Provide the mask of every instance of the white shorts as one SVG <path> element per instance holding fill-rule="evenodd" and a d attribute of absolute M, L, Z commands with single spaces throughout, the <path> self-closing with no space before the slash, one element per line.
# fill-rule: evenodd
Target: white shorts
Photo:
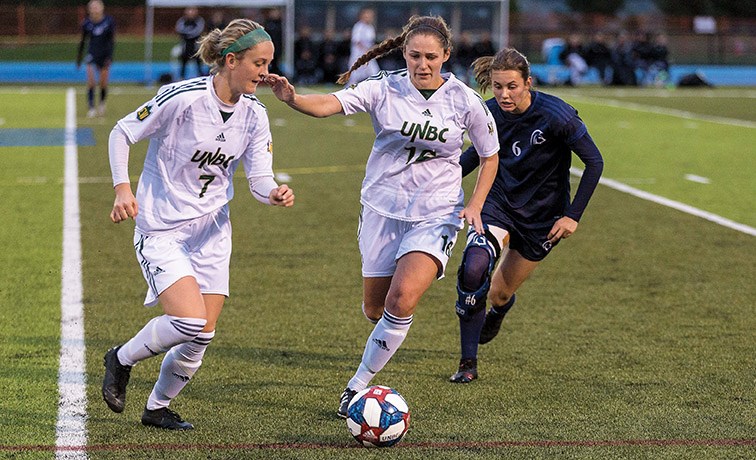
<path fill-rule="evenodd" d="M 367 278 L 392 276 L 396 269 L 398 259 L 410 252 L 419 251 L 430 255 L 439 261 L 442 267 L 437 276 L 440 280 L 444 275 L 444 271 L 457 238 L 457 234 L 463 227 L 463 219 L 459 218 L 456 211 L 446 216 L 420 221 L 410 222 L 384 217 L 364 205 L 361 212 L 358 238 L 362 261 L 362 276 Z"/>
<path fill-rule="evenodd" d="M 150 236 L 135 232 L 134 243 L 137 258 L 148 286 L 144 304 L 148 306 L 157 305 L 159 294 L 183 277 L 190 276 L 196 279 L 202 294 L 216 294 L 229 295 L 229 267 L 232 244 L 231 225 L 227 208 L 222 208 L 213 214 L 201 217 L 184 227 L 174 232 Z"/>

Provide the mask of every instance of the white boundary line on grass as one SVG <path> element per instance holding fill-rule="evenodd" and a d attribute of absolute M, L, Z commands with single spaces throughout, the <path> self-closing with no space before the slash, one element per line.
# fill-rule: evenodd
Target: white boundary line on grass
<path fill-rule="evenodd" d="M 59 394 L 59 405 L 56 427 L 56 459 L 86 459 L 87 431 L 86 427 L 87 413 L 86 379 L 81 252 L 79 192 L 78 171 L 78 152 L 76 138 L 76 107 L 75 90 L 69 87 L 66 92 L 65 165 L 64 178 L 63 245 L 61 295 L 61 332 L 58 382 Z"/>
<path fill-rule="evenodd" d="M 575 100 L 580 100 L 584 102 L 629 110 L 677 117 L 688 120 L 703 121 L 720 124 L 748 128 L 756 128 L 756 122 L 745 120 L 715 116 L 675 109 L 641 104 L 632 102 L 606 98 L 575 95 L 569 95 L 568 97 Z"/>
<path fill-rule="evenodd" d="M 756 228 L 745 225 L 720 216 L 694 207 L 683 203 L 640 190 L 612 179 L 606 178 L 601 178 L 599 183 L 616 190 L 629 194 L 633 196 L 659 204 L 687 213 L 752 236 L 756 236 Z M 584 171 L 573 167 L 569 171 L 576 176 L 581 177 Z"/>

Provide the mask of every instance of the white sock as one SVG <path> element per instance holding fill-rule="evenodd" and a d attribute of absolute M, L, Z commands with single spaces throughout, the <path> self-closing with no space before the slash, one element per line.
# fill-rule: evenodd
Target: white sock
<path fill-rule="evenodd" d="M 215 331 L 200 333 L 194 340 L 177 345 L 170 349 L 166 354 L 163 360 L 159 377 L 149 397 L 146 405 L 147 409 L 152 410 L 168 406 L 171 400 L 177 396 L 197 371 L 202 363 L 202 359 L 207 348 L 215 334 Z"/>
<path fill-rule="evenodd" d="M 151 320 L 131 339 L 118 350 L 117 357 L 122 365 L 131 366 L 142 360 L 162 353 L 170 349 L 175 345 L 193 340 L 204 327 L 207 321 L 201 318 L 178 317 L 167 315 L 162 315 Z"/>
<path fill-rule="evenodd" d="M 383 368 L 401 345 L 405 338 L 411 325 L 413 317 L 401 318 L 395 316 L 384 310 L 383 316 L 375 326 L 367 341 L 360 366 L 348 384 L 348 388 L 357 391 L 366 388 L 376 373 L 383 369 Z"/>

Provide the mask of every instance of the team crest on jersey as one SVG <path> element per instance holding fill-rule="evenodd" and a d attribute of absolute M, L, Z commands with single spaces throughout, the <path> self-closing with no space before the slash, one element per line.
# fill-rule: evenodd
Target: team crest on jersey
<path fill-rule="evenodd" d="M 271 155 L 273 150 L 272 144 L 272 141 L 268 141 L 267 148 L 267 150 Z"/>
<path fill-rule="evenodd" d="M 543 134 L 545 134 L 539 129 L 537 129 L 533 131 L 531 135 L 530 140 L 531 145 L 538 145 L 542 144 L 546 142 L 546 140 Z"/>
<path fill-rule="evenodd" d="M 143 121 L 145 119 L 151 114 L 151 105 L 146 105 L 141 109 L 137 112 L 136 116 L 139 121 Z"/>
<path fill-rule="evenodd" d="M 493 135 L 494 133 L 494 127 L 493 122 L 489 122 L 487 125 L 489 133 L 489 135 Z"/>

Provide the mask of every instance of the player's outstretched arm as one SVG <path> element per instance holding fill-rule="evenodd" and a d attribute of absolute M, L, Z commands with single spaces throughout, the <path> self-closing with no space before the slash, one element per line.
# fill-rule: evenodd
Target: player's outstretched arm
<path fill-rule="evenodd" d="M 271 88 L 275 96 L 280 100 L 299 112 L 318 118 L 322 118 L 343 112 L 341 104 L 337 98 L 331 94 L 309 94 L 305 95 L 297 94 L 294 86 L 290 83 L 286 77 L 273 74 L 271 74 L 266 77 L 265 81 Z"/>

